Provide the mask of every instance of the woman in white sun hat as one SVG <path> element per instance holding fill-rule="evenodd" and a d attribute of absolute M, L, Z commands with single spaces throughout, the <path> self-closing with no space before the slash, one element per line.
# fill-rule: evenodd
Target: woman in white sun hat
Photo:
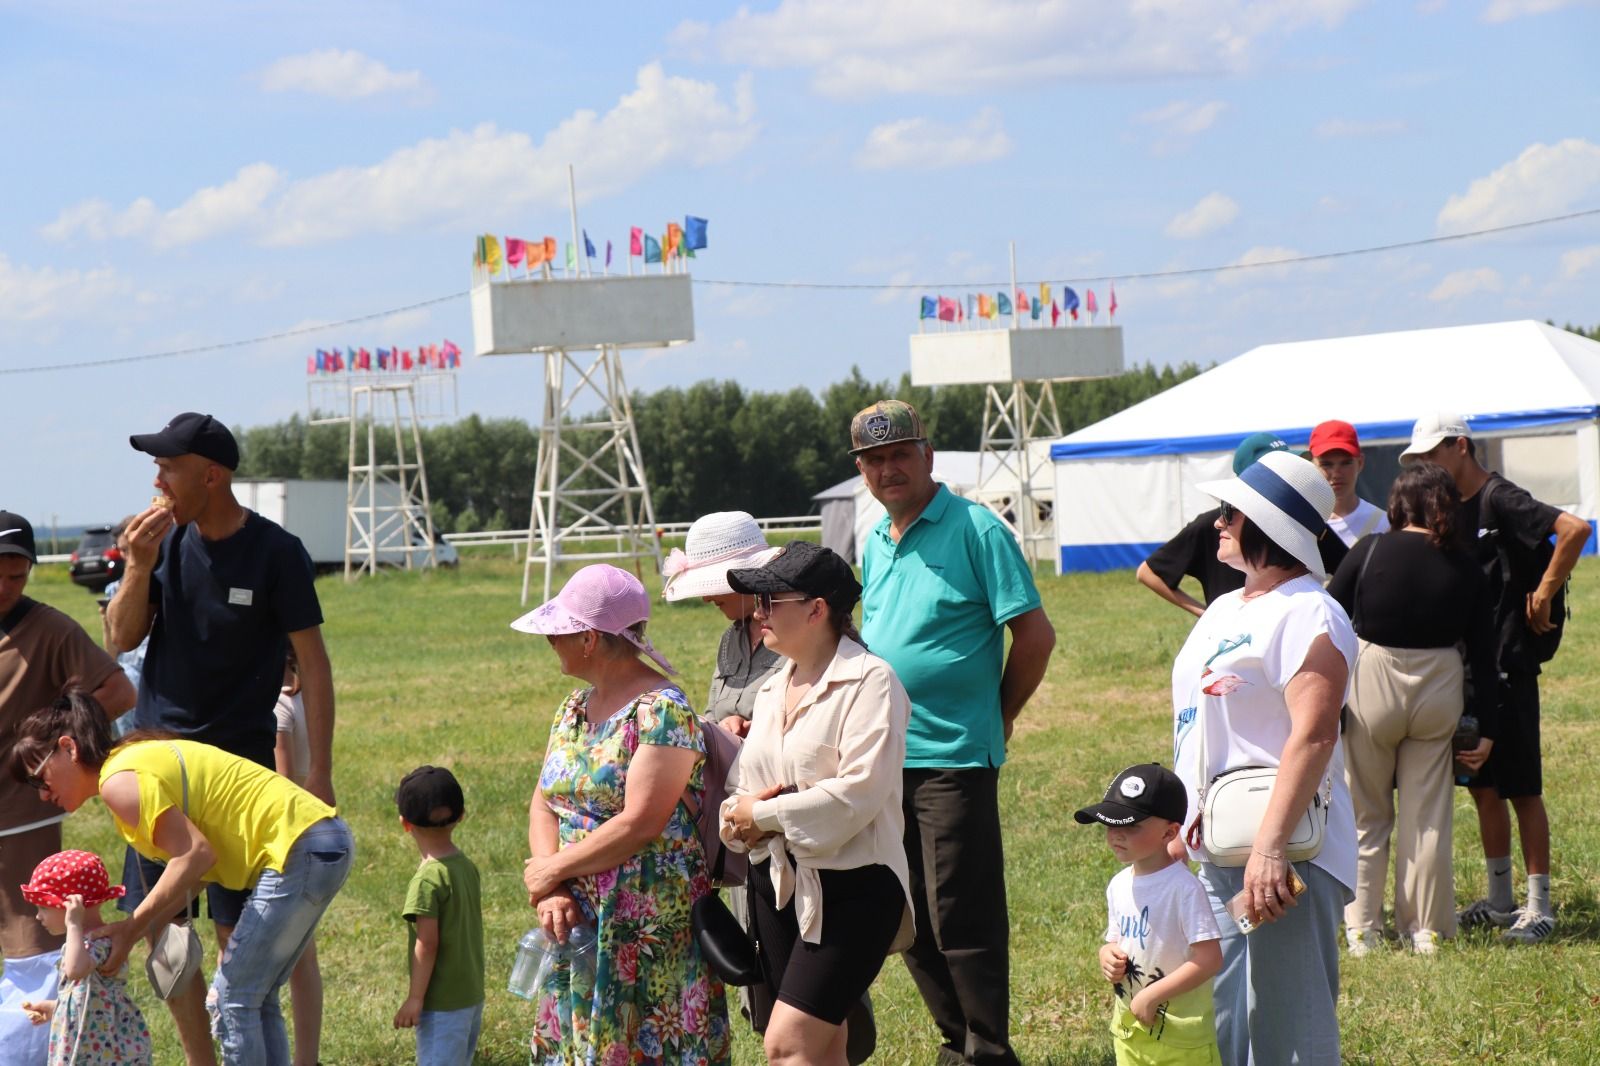
<path fill-rule="evenodd" d="M 748 732 L 756 692 L 785 660 L 762 643 L 760 627 L 753 620 L 756 597 L 737 594 L 728 583 L 727 572 L 733 568 L 757 568 L 769 562 L 780 550 L 769 546 L 756 520 L 744 511 L 714 512 L 697 519 L 688 530 L 684 549 L 673 549 L 664 564 L 663 597 L 668 603 L 697 598 L 716 606 L 731 623 L 722 635 L 703 717 L 742 737 Z"/>
<path fill-rule="evenodd" d="M 1353 897 L 1356 868 L 1355 826 L 1340 745 L 1340 717 L 1357 643 L 1345 611 L 1323 590 L 1324 570 L 1317 543 L 1333 505 L 1332 490 L 1312 464 L 1289 452 L 1272 452 L 1232 479 L 1197 486 L 1221 502 L 1219 560 L 1245 573 L 1245 587 L 1213 600 L 1176 658 L 1173 675 L 1174 761 L 1196 816 L 1183 834 L 1223 931 L 1224 966 L 1213 986 L 1219 1044 L 1224 1062 L 1339 1063 L 1338 992 L 1338 929 L 1344 906 Z M 1206 851 L 1200 819 L 1205 791 L 1219 775 L 1247 767 L 1273 767 L 1277 773 L 1248 857 L 1241 866 Z M 1312 858 L 1291 863 L 1284 852 L 1291 833 L 1307 811 L 1326 822 L 1321 850 Z M 1256 927 L 1247 938 L 1224 906 L 1241 891 Z M 1291 887 L 1291 869 L 1307 888 L 1297 897 Z"/>

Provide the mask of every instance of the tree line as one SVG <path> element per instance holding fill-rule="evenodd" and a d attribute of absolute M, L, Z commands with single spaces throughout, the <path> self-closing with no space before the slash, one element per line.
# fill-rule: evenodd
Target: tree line
<path fill-rule="evenodd" d="M 985 392 L 982 386 L 915 387 L 904 374 L 898 382 L 872 381 L 853 367 L 850 376 L 815 393 L 802 387 L 778 393 L 749 390 L 732 381 L 709 380 L 630 396 L 657 521 L 690 521 L 704 513 L 737 508 L 761 516 L 810 514 L 813 494 L 855 474 L 848 450 L 850 420 L 857 411 L 880 397 L 900 398 L 917 406 L 936 449 L 977 450 L 981 437 Z M 424 427 L 421 432 L 435 526 L 446 531 L 527 528 L 539 429 L 518 418 L 484 418 L 475 414 L 448 424 Z M 344 480 L 347 474 L 349 425 L 312 425 L 296 414 L 280 422 L 235 431 L 241 446 L 240 477 Z M 1199 374 L 1202 368 L 1187 364 L 1159 369 L 1148 364 L 1114 377 L 1053 385 L 1064 433 L 1091 424 Z M 378 432 L 379 463 L 393 460 L 393 433 Z M 562 432 L 583 433 L 581 417 Z"/>

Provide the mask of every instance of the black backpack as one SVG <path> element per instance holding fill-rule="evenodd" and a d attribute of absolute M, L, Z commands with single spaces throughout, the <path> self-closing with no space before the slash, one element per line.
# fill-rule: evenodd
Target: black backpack
<path fill-rule="evenodd" d="M 1497 613 L 1501 626 L 1500 637 L 1502 657 L 1507 649 L 1520 648 L 1529 667 L 1552 660 L 1560 645 L 1565 625 L 1571 614 L 1568 599 L 1570 576 L 1557 591 L 1551 601 L 1550 618 L 1553 628 L 1545 634 L 1535 634 L 1525 625 L 1525 594 L 1537 586 L 1554 555 L 1554 543 L 1547 536 L 1531 551 L 1508 536 L 1501 535 L 1497 525 L 1489 525 L 1491 492 L 1507 482 L 1500 475 L 1492 475 L 1483 488 L 1479 508 L 1480 524 L 1488 530 L 1496 551 L 1496 557 L 1488 574 L 1501 590 Z"/>

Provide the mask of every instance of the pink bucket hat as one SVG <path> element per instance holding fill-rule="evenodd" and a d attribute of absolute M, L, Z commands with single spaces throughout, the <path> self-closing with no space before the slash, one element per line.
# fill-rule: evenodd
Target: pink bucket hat
<path fill-rule="evenodd" d="M 106 867 L 96 854 L 79 850 L 67 850 L 49 856 L 37 865 L 28 883 L 20 886 L 25 900 L 35 906 L 64 907 L 67 896 L 80 894 L 86 907 L 92 908 L 125 894 L 124 885 L 110 885 Z"/>
<path fill-rule="evenodd" d="M 737 568 L 757 568 L 771 561 L 779 549 L 770 547 L 757 521 L 746 511 L 709 513 L 696 520 L 688 529 L 683 550 L 673 548 L 663 566 L 663 598 L 669 602 L 708 596 L 728 595 L 734 593 L 727 579 L 727 570 Z"/>
<path fill-rule="evenodd" d="M 648 620 L 650 612 L 650 599 L 641 582 L 626 571 L 608 564 L 592 564 L 577 571 L 566 583 L 556 597 L 513 621 L 510 627 L 519 632 L 542 635 L 563 635 L 592 630 L 623 637 L 669 674 L 677 674 L 675 668 L 648 641 L 629 631 L 629 627 Z"/>

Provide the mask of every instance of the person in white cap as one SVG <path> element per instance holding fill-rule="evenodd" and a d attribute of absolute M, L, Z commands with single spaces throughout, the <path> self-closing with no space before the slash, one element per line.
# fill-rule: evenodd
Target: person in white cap
<path fill-rule="evenodd" d="M 1219 558 L 1244 572 L 1245 587 L 1217 598 L 1196 623 L 1174 664 L 1172 679 L 1174 766 L 1189 792 L 1188 857 L 1201 862 L 1200 875 L 1222 933 L 1223 967 L 1215 979 L 1213 995 L 1222 1062 L 1338 1064 L 1338 924 L 1356 882 L 1356 834 L 1352 802 L 1345 779 L 1339 725 L 1358 642 L 1346 614 L 1322 587 L 1325 573 L 1317 541 L 1333 508 L 1333 490 L 1310 462 L 1288 452 L 1270 452 L 1231 480 L 1203 483 L 1197 488 L 1221 501 Z M 1277 771 L 1245 862 L 1206 851 L 1200 820 L 1207 788 L 1218 776 L 1248 767 L 1271 767 Z M 1326 818 L 1321 848 L 1312 857 L 1291 863 L 1286 852 L 1291 833 L 1304 818 Z M 1242 891 L 1257 927 L 1247 938 L 1227 912 L 1226 903 Z M 1307 887 L 1297 899 L 1291 872 Z"/>
<path fill-rule="evenodd" d="M 754 623 L 755 597 L 737 594 L 726 579 L 729 569 L 761 567 L 771 560 L 780 550 L 769 546 L 757 521 L 745 511 L 715 512 L 696 519 L 687 532 L 684 549 L 673 549 L 663 564 L 663 600 L 677 602 L 697 597 L 716 606 L 730 623 L 720 641 L 708 698 L 702 708 L 702 716 L 741 737 L 748 733 L 756 691 L 783 663 L 784 657 L 764 645 L 760 627 Z"/>
<path fill-rule="evenodd" d="M 1509 926 L 1501 938 L 1510 943 L 1538 944 L 1554 932 L 1554 912 L 1550 897 L 1550 828 L 1542 793 L 1538 678 L 1541 663 L 1553 654 L 1560 621 L 1551 617 L 1551 607 L 1576 563 L 1590 532 L 1587 522 L 1533 498 L 1527 491 L 1481 466 L 1467 421 L 1458 414 L 1438 413 L 1418 419 L 1401 462 L 1425 460 L 1442 466 L 1454 480 L 1462 500 L 1456 523 L 1492 584 L 1500 675 L 1497 680 L 1471 678 L 1473 685 L 1499 683 L 1500 733 L 1480 773 L 1467 781 L 1477 808 L 1489 883 L 1488 897 L 1466 907 L 1457 917 L 1461 926 Z M 1512 885 L 1511 828 L 1507 800 L 1515 814 L 1528 881 L 1526 906 L 1516 909 Z M 1553 533 L 1556 541 L 1547 561 L 1541 554 Z"/>

